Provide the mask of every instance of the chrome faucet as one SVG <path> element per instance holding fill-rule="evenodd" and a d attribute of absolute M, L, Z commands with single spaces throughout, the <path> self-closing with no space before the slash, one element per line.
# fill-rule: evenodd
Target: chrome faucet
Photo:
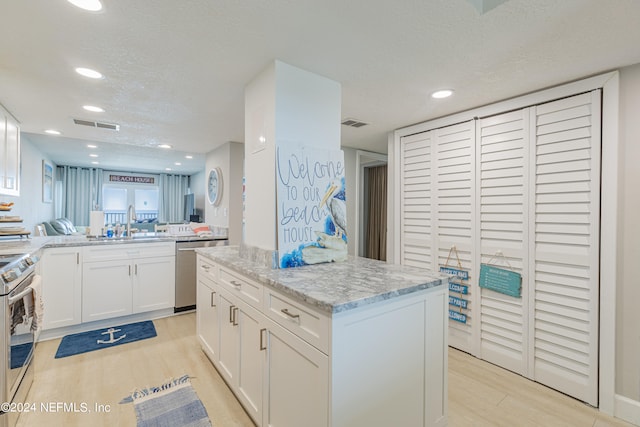
<path fill-rule="evenodd" d="M 136 220 L 136 214 L 134 206 L 132 204 L 128 206 L 126 222 L 126 234 L 127 238 L 131 238 L 131 222 Z"/>

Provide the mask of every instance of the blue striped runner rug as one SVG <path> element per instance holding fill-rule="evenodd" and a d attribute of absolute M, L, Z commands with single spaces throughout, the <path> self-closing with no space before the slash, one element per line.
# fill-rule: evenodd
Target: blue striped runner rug
<path fill-rule="evenodd" d="M 152 387 L 136 390 L 129 396 L 123 399 L 120 403 L 129 403 L 133 401 L 137 420 L 137 427 L 178 427 L 182 426 L 195 427 L 208 427 L 212 425 L 205 408 L 190 384 L 189 376 L 185 375 L 177 379 L 171 379 L 157 387 Z"/>

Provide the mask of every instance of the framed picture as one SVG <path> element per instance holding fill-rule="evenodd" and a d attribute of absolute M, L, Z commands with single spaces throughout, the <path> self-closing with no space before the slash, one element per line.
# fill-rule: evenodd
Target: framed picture
<path fill-rule="evenodd" d="M 52 164 L 43 159 L 42 164 L 42 199 L 44 203 L 51 203 L 53 198 L 53 168 Z"/>

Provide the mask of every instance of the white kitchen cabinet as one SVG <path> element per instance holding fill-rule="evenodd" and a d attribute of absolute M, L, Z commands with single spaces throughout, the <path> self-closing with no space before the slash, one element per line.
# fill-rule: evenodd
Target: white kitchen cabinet
<path fill-rule="evenodd" d="M 237 307 L 234 303 L 235 301 L 226 294 L 220 293 L 219 298 L 219 319 L 218 323 L 219 327 L 220 345 L 218 358 L 213 361 L 219 369 L 221 375 L 230 387 L 235 388 L 237 383 L 236 377 L 239 365 L 238 344 L 239 337 L 235 328 L 234 316 L 236 316 L 236 311 Z"/>
<path fill-rule="evenodd" d="M 167 243 L 106 245 L 102 246 L 98 245 L 84 248 L 82 296 L 83 306 L 82 321 L 86 322 L 122 316 L 173 307 L 175 299 L 175 259 L 173 242 Z"/>
<path fill-rule="evenodd" d="M 46 310 L 43 323 L 43 330 L 74 325 L 81 323 L 82 303 L 82 252 L 80 247 L 62 247 L 60 248 L 49 248 L 44 251 L 40 264 L 42 279 L 42 289 L 43 299 Z"/>
<path fill-rule="evenodd" d="M 329 394 L 328 389 L 328 356 L 298 337 L 272 321 L 268 321 L 262 336 L 265 362 L 264 377 L 264 395 L 270 398 L 265 399 L 263 425 L 271 427 L 284 426 L 328 427 L 328 398 Z"/>
<path fill-rule="evenodd" d="M 220 333 L 218 313 L 219 301 L 219 296 L 214 283 L 205 277 L 199 277 L 197 283 L 196 317 L 198 336 L 205 352 L 211 360 L 217 359 L 219 351 L 219 337 Z"/>
<path fill-rule="evenodd" d="M 0 106 L 0 194 L 15 196 L 19 196 L 20 166 L 20 129 L 17 121 L 7 110 Z"/>
<path fill-rule="evenodd" d="M 137 258 L 132 261 L 133 265 L 133 313 L 138 313 L 174 307 L 175 295 L 175 255 L 153 258 Z"/>
<path fill-rule="evenodd" d="M 132 314 L 132 266 L 130 261 L 124 260 L 115 260 L 113 261 L 103 261 L 84 263 L 83 268 L 82 305 L 83 309 L 82 316 L 82 322 L 88 322 Z"/>

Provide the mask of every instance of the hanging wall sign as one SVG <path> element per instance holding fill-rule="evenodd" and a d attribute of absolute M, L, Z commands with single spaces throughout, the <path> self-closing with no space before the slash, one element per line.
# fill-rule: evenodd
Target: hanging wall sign
<path fill-rule="evenodd" d="M 450 281 L 449 284 L 449 291 L 465 295 L 469 294 L 468 293 L 468 286 L 463 284 L 455 283 Z"/>
<path fill-rule="evenodd" d="M 521 293 L 522 277 L 519 273 L 487 264 L 481 264 L 479 279 L 479 287 L 489 289 L 501 293 L 515 297 L 521 297 Z"/>
<path fill-rule="evenodd" d="M 278 147 L 276 155 L 277 203 L 277 231 L 279 267 L 286 268 L 321 263 L 347 260 L 345 177 L 344 154 L 341 150 L 328 150 L 300 147 Z"/>
<path fill-rule="evenodd" d="M 449 319 L 462 323 L 466 323 L 467 321 L 467 316 L 464 314 L 456 311 L 450 310 L 449 311 Z"/>
<path fill-rule="evenodd" d="M 454 268 L 444 266 L 440 266 L 439 270 L 440 270 L 441 273 L 451 275 L 461 280 L 468 280 L 469 278 L 469 274 L 467 270 L 456 269 Z"/>
<path fill-rule="evenodd" d="M 452 296 L 449 296 L 449 305 L 465 309 L 469 308 L 467 307 L 468 301 L 463 299 Z"/>

